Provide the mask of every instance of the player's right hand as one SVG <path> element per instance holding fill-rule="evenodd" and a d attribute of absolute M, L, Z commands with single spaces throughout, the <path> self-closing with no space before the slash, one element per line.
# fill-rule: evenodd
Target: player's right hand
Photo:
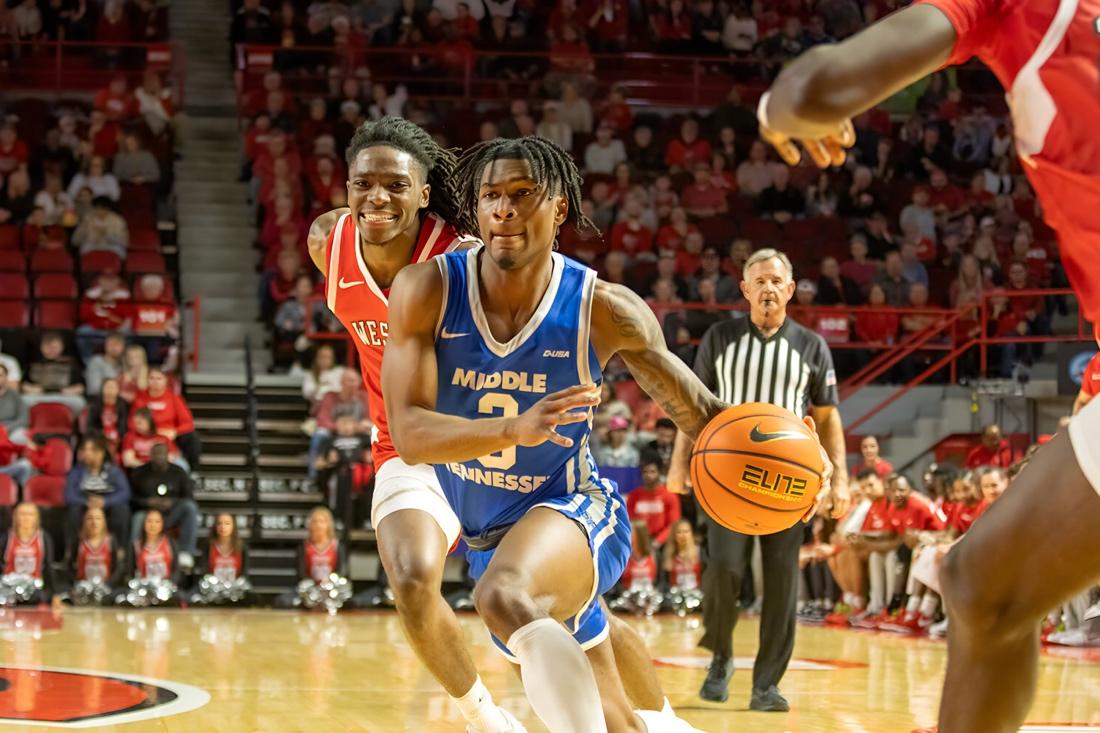
<path fill-rule="evenodd" d="M 545 442 L 551 442 L 564 448 L 573 447 L 573 440 L 560 434 L 556 430 L 558 426 L 572 424 L 588 420 L 590 409 L 599 404 L 600 390 L 596 384 L 573 386 L 546 396 L 522 414 L 512 419 L 510 429 L 517 445 L 527 447 L 537 446 Z"/>
<path fill-rule="evenodd" d="M 853 145 L 856 138 L 854 128 L 850 120 L 845 120 L 836 132 L 816 139 L 802 139 L 796 140 L 760 124 L 759 133 L 761 138 L 773 146 L 786 163 L 791 166 L 797 166 L 802 158 L 797 142 L 808 152 L 811 158 L 818 167 L 823 169 L 842 165 L 846 159 L 846 149 Z"/>

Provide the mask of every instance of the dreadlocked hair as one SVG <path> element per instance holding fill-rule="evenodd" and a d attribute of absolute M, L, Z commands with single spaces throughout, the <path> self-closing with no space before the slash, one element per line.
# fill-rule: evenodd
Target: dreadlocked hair
<path fill-rule="evenodd" d="M 458 216 L 457 205 L 458 199 L 454 173 L 458 160 L 455 150 L 443 148 L 421 127 L 403 118 L 388 116 L 375 121 L 368 121 L 359 126 L 349 143 L 346 153 L 346 161 L 350 169 L 361 150 L 378 145 L 386 145 L 407 153 L 423 166 L 426 172 L 426 182 L 431 188 L 427 210 L 436 214 L 444 220 L 453 224 Z"/>
<path fill-rule="evenodd" d="M 481 178 L 486 168 L 499 159 L 520 159 L 528 161 L 531 167 L 533 179 L 551 197 L 564 196 L 568 203 L 567 220 L 574 224 L 578 230 L 597 230 L 595 224 L 584 214 L 581 206 L 583 180 L 571 155 L 552 141 L 540 137 L 531 136 L 515 139 L 500 138 L 479 143 L 464 150 L 460 156 L 454 174 L 454 185 L 458 193 L 456 197 L 459 212 L 454 224 L 461 232 L 478 235 L 477 207 Z"/>

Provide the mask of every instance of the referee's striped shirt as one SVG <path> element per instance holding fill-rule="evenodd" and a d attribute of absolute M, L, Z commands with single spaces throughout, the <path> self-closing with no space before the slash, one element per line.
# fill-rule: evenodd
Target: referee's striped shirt
<path fill-rule="evenodd" d="M 808 414 L 811 407 L 834 406 L 838 404 L 837 381 L 829 348 L 821 336 L 795 322 L 788 316 L 782 326 L 770 337 L 766 338 L 747 315 L 714 324 L 704 334 L 696 357 L 694 370 L 704 384 L 720 399 L 733 405 L 751 402 L 765 402 L 781 406 L 802 417 Z"/>

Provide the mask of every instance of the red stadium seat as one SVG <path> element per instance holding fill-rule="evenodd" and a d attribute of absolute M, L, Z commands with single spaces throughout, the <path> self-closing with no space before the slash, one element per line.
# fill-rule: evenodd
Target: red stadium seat
<path fill-rule="evenodd" d="M 40 472 L 45 475 L 62 477 L 66 476 L 73 466 L 73 451 L 67 439 L 51 438 L 46 441 L 40 452 L 41 459 L 38 467 Z"/>
<path fill-rule="evenodd" d="M 0 506 L 11 507 L 18 503 L 18 486 L 12 478 L 8 475 L 0 474 Z"/>
<path fill-rule="evenodd" d="M 81 257 L 81 269 L 84 275 L 105 272 L 112 272 L 116 273 L 121 272 L 122 266 L 121 260 L 115 253 L 107 251 L 93 251 L 86 254 Z"/>
<path fill-rule="evenodd" d="M 21 248 L 22 242 L 21 230 L 17 226 L 6 224 L 0 226 L 0 249 L 5 250 L 15 249 L 17 250 Z"/>
<path fill-rule="evenodd" d="M 128 273 L 153 273 L 162 274 L 166 272 L 166 266 L 164 258 L 159 252 L 138 251 L 129 253 L 126 262 L 126 268 Z"/>
<path fill-rule="evenodd" d="M 27 265 L 25 256 L 19 250 L 0 250 L 0 272 L 15 272 L 22 273 L 26 271 Z"/>
<path fill-rule="evenodd" d="M 34 299 L 74 299 L 78 297 L 78 288 L 75 280 L 70 274 L 54 273 L 48 273 L 37 276 L 34 285 Z"/>
<path fill-rule="evenodd" d="M 57 249 L 39 249 L 32 254 L 30 264 L 30 270 L 35 273 L 48 272 L 56 272 L 71 273 L 75 266 L 72 258 L 65 250 Z"/>
<path fill-rule="evenodd" d="M 156 203 L 154 190 L 152 185 L 144 184 L 123 183 L 120 187 L 119 209 L 122 216 L 128 220 L 132 212 L 146 212 L 155 210 Z"/>
<path fill-rule="evenodd" d="M 50 300 L 48 301 L 39 301 L 35 309 L 35 324 L 39 329 L 56 330 L 73 330 L 76 325 L 76 310 L 74 302 L 66 300 Z"/>
<path fill-rule="evenodd" d="M 130 234 L 129 249 L 132 252 L 146 252 L 144 251 L 156 252 L 160 252 L 160 239 L 159 232 L 155 229 L 143 229 L 132 229 Z"/>
<path fill-rule="evenodd" d="M 64 505 L 64 497 L 65 477 L 40 475 L 32 477 L 24 488 L 25 499 L 41 507 L 60 507 Z"/>
<path fill-rule="evenodd" d="M 774 221 L 768 219 L 754 218 L 746 219 L 742 224 L 742 236 L 750 240 L 756 248 L 772 244 L 779 238 L 779 231 L 778 227 Z"/>
<path fill-rule="evenodd" d="M 28 433 L 35 434 L 70 435 L 73 430 L 74 419 L 70 408 L 64 404 L 44 402 L 32 406 L 29 410 L 29 420 Z"/>
<path fill-rule="evenodd" d="M 0 328 L 17 329 L 27 328 L 30 324 L 30 309 L 29 304 L 24 301 L 14 301 L 0 300 Z"/>
<path fill-rule="evenodd" d="M 29 284 L 26 277 L 20 273 L 16 273 L 0 272 L 0 298 L 7 300 L 24 300 L 28 298 L 30 293 Z"/>
<path fill-rule="evenodd" d="M 737 233 L 736 227 L 733 221 L 728 215 L 722 214 L 699 220 L 697 224 L 703 236 L 706 245 L 714 246 L 723 251 L 730 243 Z"/>

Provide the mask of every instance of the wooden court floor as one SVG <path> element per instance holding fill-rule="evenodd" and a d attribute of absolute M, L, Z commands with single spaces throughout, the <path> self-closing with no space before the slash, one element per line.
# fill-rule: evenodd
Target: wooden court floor
<path fill-rule="evenodd" d="M 418 663 L 402 635 L 396 616 L 385 611 L 329 615 L 259 610 L 70 610 L 59 619 L 46 612 L 0 612 L 0 731 L 55 730 L 25 721 L 77 719 L 66 727 L 105 731 L 240 732 L 370 732 L 461 733 L 466 729 L 456 709 Z M 781 688 L 793 705 L 789 715 L 747 712 L 751 660 L 759 624 L 748 618 L 738 628 L 734 647 L 741 656 L 727 705 L 704 704 L 695 696 L 708 659 L 694 648 L 698 621 L 663 618 L 633 620 L 658 659 L 660 678 L 675 707 L 698 728 L 713 733 L 831 733 L 903 733 L 933 723 L 946 650 L 943 644 L 874 633 L 800 627 L 794 660 Z M 1038 695 L 1027 730 L 1100 731 L 1100 652 L 1044 653 Z M 461 616 L 481 674 L 497 698 L 535 732 L 545 729 L 535 720 L 507 663 L 491 648 L 483 627 L 474 615 Z"/>

